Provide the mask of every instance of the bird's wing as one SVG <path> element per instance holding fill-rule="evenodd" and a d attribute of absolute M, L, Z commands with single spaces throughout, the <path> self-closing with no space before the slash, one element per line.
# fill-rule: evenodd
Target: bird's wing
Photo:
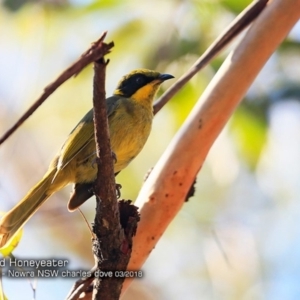
<path fill-rule="evenodd" d="M 94 131 L 93 112 L 92 108 L 81 120 L 77 125 L 71 132 L 63 146 L 60 152 L 58 161 L 57 166 L 58 169 L 62 169 L 83 149 L 90 143 L 94 143 Z M 108 118 L 113 114 L 119 101 L 119 97 L 113 96 L 106 99 L 107 112 Z"/>

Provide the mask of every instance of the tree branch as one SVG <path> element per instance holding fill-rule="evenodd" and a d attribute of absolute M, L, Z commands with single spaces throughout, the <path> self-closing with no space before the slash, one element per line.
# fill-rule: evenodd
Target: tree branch
<path fill-rule="evenodd" d="M 300 17 L 300 0 L 273 0 L 259 16 L 237 47 L 227 58 L 193 109 L 191 113 L 158 162 L 140 191 L 136 203 L 141 209 L 141 220 L 135 237 L 131 259 L 128 266 L 128 270 L 136 270 L 141 268 L 143 264 L 170 223 L 181 208 L 188 191 L 194 179 L 201 168 L 209 150 L 251 84 L 265 63 L 283 40 Z M 129 285 L 131 279 L 125 279 L 123 293 Z"/>
<path fill-rule="evenodd" d="M 137 208 L 133 206 L 127 201 L 117 202 L 116 193 L 116 188 L 113 164 L 113 157 L 110 145 L 108 121 L 107 117 L 104 84 L 105 80 L 105 70 L 106 62 L 101 60 L 94 63 L 95 72 L 94 79 L 94 94 L 93 98 L 96 147 L 98 162 L 98 173 L 94 188 L 97 201 L 96 213 L 93 230 L 97 238 L 93 240 L 93 249 L 98 272 L 98 277 L 96 270 L 95 275 L 93 295 L 93 300 L 104 299 L 119 299 L 121 292 L 123 282 L 126 277 L 115 277 L 115 271 L 125 271 L 130 258 L 132 246 L 132 237 L 135 233 L 139 216 L 137 212 Z"/>
<path fill-rule="evenodd" d="M 268 1 L 269 0 L 256 0 L 251 3 L 247 8 L 243 10 L 225 30 L 214 42 L 200 57 L 190 69 L 183 75 L 159 98 L 154 105 L 154 114 L 158 113 L 161 108 L 188 82 L 192 77 L 202 69 L 222 50 L 242 31 L 258 16 L 265 7 Z"/>
<path fill-rule="evenodd" d="M 45 88 L 42 94 L 34 103 L 20 118 L 0 139 L 0 145 L 16 131 L 36 110 L 54 91 L 66 81 L 73 76 L 75 76 L 85 68 L 89 64 L 99 59 L 105 55 L 109 53 L 110 49 L 114 46 L 113 42 L 107 44 L 102 42 L 106 36 L 106 32 L 104 32 L 98 40 L 92 44 L 92 46 L 84 53 L 81 56 L 77 61 L 68 68 L 54 81 Z"/>

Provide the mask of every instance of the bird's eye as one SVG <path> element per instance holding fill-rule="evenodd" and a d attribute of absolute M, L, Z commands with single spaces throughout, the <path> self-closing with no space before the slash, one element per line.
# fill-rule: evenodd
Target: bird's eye
<path fill-rule="evenodd" d="M 136 83 L 140 85 L 142 85 L 144 82 L 144 78 L 142 76 L 138 76 L 136 79 Z"/>

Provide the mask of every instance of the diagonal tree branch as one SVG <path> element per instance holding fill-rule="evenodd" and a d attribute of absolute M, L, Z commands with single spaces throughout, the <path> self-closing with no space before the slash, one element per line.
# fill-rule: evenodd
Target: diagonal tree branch
<path fill-rule="evenodd" d="M 75 76 L 85 68 L 89 64 L 99 59 L 109 52 L 113 46 L 113 42 L 107 44 L 103 42 L 106 36 L 106 32 L 104 32 L 98 40 L 92 44 L 92 46 L 84 53 L 81 56 L 77 61 L 68 68 L 54 81 L 45 88 L 42 94 L 34 103 L 20 118 L 0 139 L 0 145 L 16 131 L 36 110 L 54 91 L 66 81 L 73 76 Z"/>
<path fill-rule="evenodd" d="M 212 145 L 259 72 L 272 54 L 280 44 L 300 17 L 300 0 L 273 0 L 256 20 L 238 46 L 227 58 L 197 103 L 187 119 L 170 144 L 160 159 L 142 188 L 137 199 L 136 203 L 141 209 L 141 220 L 134 241 L 132 256 L 128 266 L 129 270 L 139 270 L 166 229 L 183 205 L 184 200 Z M 124 281 L 123 293 L 129 285 L 131 279 Z"/>
<path fill-rule="evenodd" d="M 201 56 L 189 70 L 176 81 L 160 98 L 154 105 L 154 114 L 158 113 L 161 108 L 188 82 L 192 77 L 202 69 L 222 50 L 242 31 L 258 16 L 265 7 L 269 0 L 256 0 L 251 3 L 247 8 L 243 10 L 225 30 Z"/>

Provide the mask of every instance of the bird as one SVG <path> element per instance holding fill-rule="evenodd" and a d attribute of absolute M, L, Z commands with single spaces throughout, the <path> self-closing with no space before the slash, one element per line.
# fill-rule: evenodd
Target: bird
<path fill-rule="evenodd" d="M 96 154 L 96 147 L 94 134 L 93 109 L 91 109 L 79 122 L 70 133 L 60 150 L 50 164 L 48 170 L 43 177 L 25 196 L 22 200 L 2 217 L 0 221 L 0 248 L 5 247 L 14 236 L 50 196 L 69 184 L 74 184 L 74 189 L 68 203 L 68 210 L 72 212 L 93 195 L 92 187 L 97 175 Z M 115 176 L 122 170 L 137 156 L 144 146 L 150 133 L 153 119 L 153 102 L 160 85 L 165 81 L 174 78 L 174 76 L 146 69 L 137 69 L 122 77 L 112 95 L 106 99 L 106 104 L 111 147 L 116 159 L 114 161 L 114 170 Z"/>

